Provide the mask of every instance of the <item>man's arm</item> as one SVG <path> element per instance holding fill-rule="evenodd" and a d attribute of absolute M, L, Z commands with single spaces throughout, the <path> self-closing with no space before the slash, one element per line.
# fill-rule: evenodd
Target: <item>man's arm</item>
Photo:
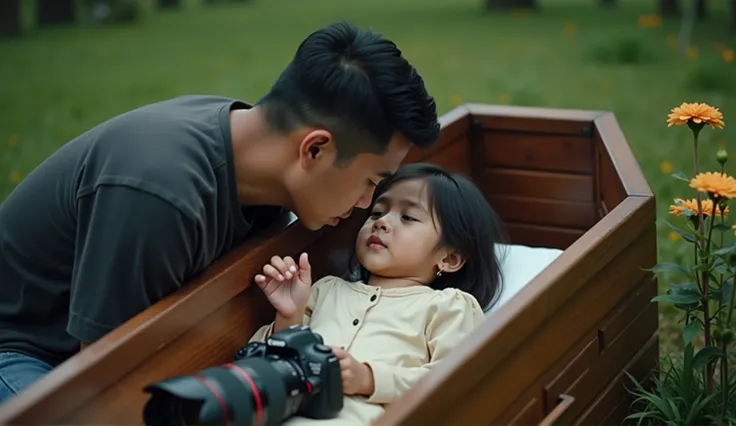
<path fill-rule="evenodd" d="M 81 342 L 83 347 L 93 342 L 180 287 L 193 263 L 197 228 L 195 221 L 168 202 L 147 192 L 124 186 L 104 185 L 78 200 L 76 248 L 70 300 L 70 312 L 67 331 Z"/>

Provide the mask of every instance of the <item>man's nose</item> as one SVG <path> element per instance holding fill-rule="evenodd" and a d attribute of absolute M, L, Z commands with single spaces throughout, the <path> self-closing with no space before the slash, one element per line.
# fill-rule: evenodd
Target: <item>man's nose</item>
<path fill-rule="evenodd" d="M 366 209 L 370 206 L 373 196 L 375 189 L 376 188 L 371 188 L 364 193 L 355 205 L 355 207 L 362 209 Z"/>

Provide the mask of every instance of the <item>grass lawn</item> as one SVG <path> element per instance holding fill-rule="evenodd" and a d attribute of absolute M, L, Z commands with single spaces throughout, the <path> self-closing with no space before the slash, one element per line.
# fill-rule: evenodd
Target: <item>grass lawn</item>
<path fill-rule="evenodd" d="M 736 38 L 726 36 L 725 2 L 711 2 L 711 19 L 697 24 L 689 59 L 677 57 L 672 44 L 680 25 L 666 21 L 656 28 L 639 28 L 637 17 L 654 12 L 655 0 L 622 2 L 615 10 L 600 9 L 594 0 L 543 0 L 538 13 L 482 14 L 480 0 L 376 0 L 368 1 L 312 0 L 253 1 L 248 4 L 185 8 L 179 11 L 150 14 L 142 23 L 112 27 L 45 30 L 21 39 L 0 41 L 0 199 L 4 199 L 18 181 L 60 145 L 103 120 L 137 106 L 186 93 L 222 94 L 254 101 L 264 94 L 304 37 L 314 29 L 336 19 L 347 18 L 359 24 L 371 26 L 391 37 L 420 71 L 443 113 L 462 102 L 497 103 L 614 111 L 658 199 L 659 219 L 664 219 L 673 196 L 694 197 L 686 184 L 668 177 L 669 170 L 692 172 L 690 135 L 686 128 L 667 129 L 665 119 L 669 109 L 685 101 L 705 101 L 720 107 L 727 123 L 725 130 L 702 132 L 701 168 L 714 168 L 716 146 L 730 148 L 735 153 L 736 105 L 736 61 L 721 53 L 725 47 L 736 50 Z M 660 222 L 660 257 L 670 260 L 689 252 Z M 595 61 L 612 50 L 622 55 L 642 53 L 633 63 Z M 669 310 L 663 308 L 663 335 L 665 345 L 675 344 Z M 730 163 L 726 170 L 736 172 Z"/>

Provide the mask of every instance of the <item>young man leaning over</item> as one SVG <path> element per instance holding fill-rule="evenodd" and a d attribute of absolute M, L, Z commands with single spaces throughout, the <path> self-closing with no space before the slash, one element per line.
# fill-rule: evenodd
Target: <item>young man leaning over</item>
<path fill-rule="evenodd" d="M 390 40 L 370 31 L 361 31 L 347 23 L 336 23 L 313 32 L 299 46 L 294 57 L 265 97 L 253 106 L 239 100 L 216 96 L 184 96 L 134 109 L 98 125 L 60 148 L 22 181 L 0 207 L 0 404 L 23 390 L 54 367 L 178 288 L 255 231 L 261 229 L 286 209 L 294 212 L 304 226 L 313 231 L 349 216 L 354 208 L 367 208 L 376 184 L 398 168 L 411 146 L 428 147 L 440 135 L 435 104 L 419 75 Z"/>

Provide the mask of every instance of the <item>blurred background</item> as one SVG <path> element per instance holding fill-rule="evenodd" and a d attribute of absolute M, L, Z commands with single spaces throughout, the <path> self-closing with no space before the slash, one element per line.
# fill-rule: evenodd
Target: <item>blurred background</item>
<path fill-rule="evenodd" d="M 264 95 L 293 54 L 299 43 L 312 31 L 332 21 L 346 18 L 361 26 L 369 26 L 393 39 L 424 78 L 430 92 L 436 97 L 441 115 L 461 103 L 468 102 L 614 111 L 658 201 L 660 257 L 669 261 L 692 253 L 663 222 L 674 197 L 692 198 L 695 193 L 669 175 L 681 170 L 692 175 L 691 133 L 683 128 L 667 129 L 665 122 L 669 110 L 683 102 L 707 102 L 722 109 L 726 123 L 725 130 L 704 131 L 701 169 L 716 170 L 715 149 L 723 146 L 732 155 L 726 171 L 735 173 L 736 147 L 736 87 L 736 0 L 91 0 L 0 0 L 0 203 L 31 170 L 67 141 L 108 118 L 145 104 L 184 94 L 203 93 L 235 97 L 254 102 Z M 661 310 L 663 345 L 682 344 L 672 329 L 672 313 L 665 307 Z"/>

